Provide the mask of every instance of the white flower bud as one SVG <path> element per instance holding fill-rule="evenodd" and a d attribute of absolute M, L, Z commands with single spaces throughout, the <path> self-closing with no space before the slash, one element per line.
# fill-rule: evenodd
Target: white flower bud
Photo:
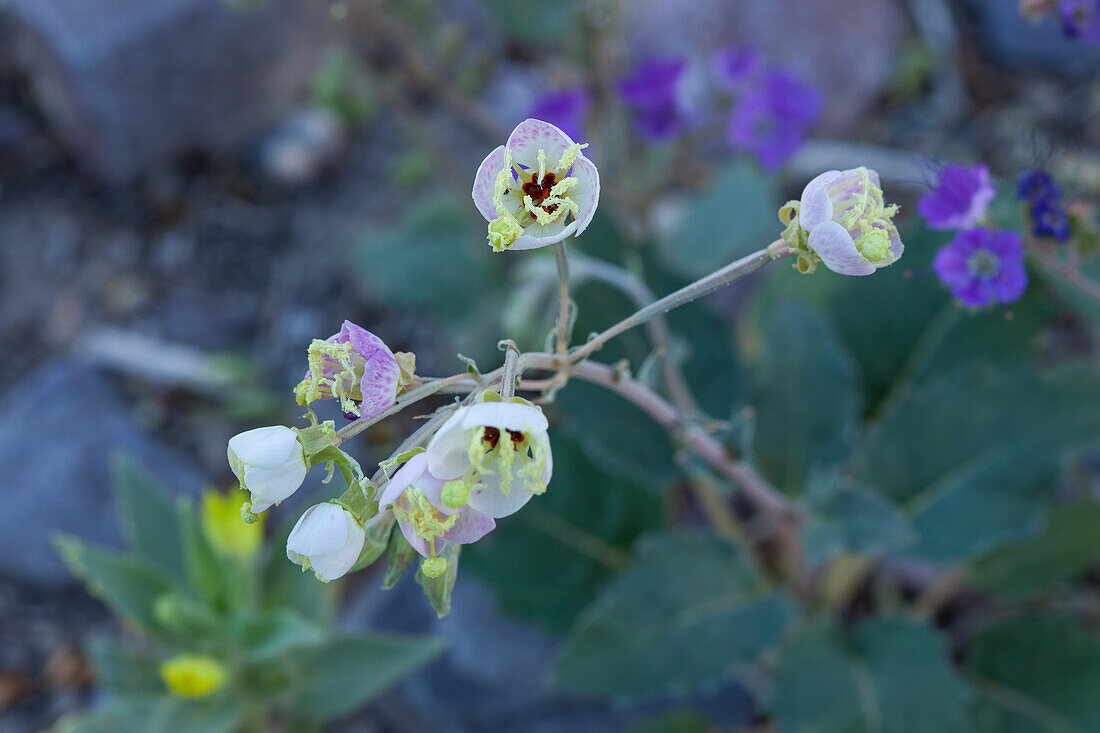
<path fill-rule="evenodd" d="M 229 440 L 227 453 L 230 466 L 243 488 L 251 493 L 251 511 L 257 513 L 291 496 L 302 484 L 309 467 L 304 449 L 295 430 L 281 425 L 253 429 L 237 435 Z"/>
<path fill-rule="evenodd" d="M 294 563 L 308 569 L 312 569 L 318 578 L 327 581 L 335 580 L 347 573 L 356 562 L 362 550 L 365 539 L 365 530 L 352 513 L 334 502 L 324 502 L 309 508 L 300 518 L 287 539 L 287 556 Z"/>

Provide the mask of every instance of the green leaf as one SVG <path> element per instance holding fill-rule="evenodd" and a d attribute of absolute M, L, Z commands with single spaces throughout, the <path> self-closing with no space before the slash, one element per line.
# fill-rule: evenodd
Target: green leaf
<path fill-rule="evenodd" d="M 971 730 L 965 717 L 968 691 L 964 683 L 957 678 L 945 654 L 942 642 L 930 628 L 916 621 L 902 618 L 878 618 L 858 626 L 849 637 L 834 622 L 822 622 L 801 628 L 788 641 L 781 652 L 776 673 L 776 691 L 772 706 L 778 729 L 788 733 L 929 733 L 961 733 Z"/>
<path fill-rule="evenodd" d="M 1078 576 L 1100 558 L 1100 504 L 1090 501 L 1080 501 L 1058 506 L 1051 510 L 1046 527 L 1041 534 L 1024 542 L 1010 546 L 977 559 L 969 568 L 969 579 L 974 586 L 987 592 L 1013 597 L 1023 597 L 1052 590 Z"/>
<path fill-rule="evenodd" d="M 186 499 L 180 499 L 177 505 L 178 520 L 184 548 L 184 562 L 189 583 L 196 595 L 216 610 L 225 610 L 229 605 L 231 584 L 225 559 L 219 556 L 210 544 L 195 510 L 190 501 Z"/>
<path fill-rule="evenodd" d="M 418 567 L 416 575 L 416 582 L 422 587 L 424 594 L 440 619 L 449 613 L 451 606 L 451 597 L 458 573 L 459 559 L 462 545 L 448 544 L 439 555 L 447 561 L 446 569 L 442 574 L 436 577 L 428 577 L 423 573 L 422 566 Z"/>
<path fill-rule="evenodd" d="M 243 649 L 249 661 L 254 662 L 270 659 L 298 648 L 320 644 L 325 638 L 325 630 L 314 622 L 289 609 L 280 609 L 255 617 L 245 617 L 238 620 L 233 635 Z"/>
<path fill-rule="evenodd" d="M 575 694 L 633 696 L 672 691 L 689 691 L 721 679 L 739 666 L 751 663 L 778 640 L 794 613 L 790 601 L 779 595 L 768 595 L 747 553 L 707 534 L 661 534 L 641 542 L 636 563 L 605 590 L 598 600 L 584 612 L 562 646 L 554 671 L 557 684 Z"/>
<path fill-rule="evenodd" d="M 183 576 L 183 558 L 182 545 L 174 507 L 159 482 L 132 459 L 121 454 L 113 457 L 111 467 L 115 499 L 117 503 L 121 528 L 131 551 L 179 577 Z"/>
<path fill-rule="evenodd" d="M 469 215 L 447 198 L 437 198 L 419 203 L 405 220 L 391 229 L 372 232 L 359 245 L 356 272 L 363 282 L 365 292 L 376 302 L 385 302 L 391 305 L 431 309 L 449 317 L 458 318 L 466 315 L 489 293 L 503 284 L 500 257 L 493 257 L 485 238 L 484 222 Z"/>
<path fill-rule="evenodd" d="M 535 498 L 519 513 L 499 521 L 496 529 L 478 542 L 464 548 L 463 562 L 491 586 L 504 610 L 519 614 L 555 631 L 567 630 L 579 612 L 589 605 L 614 572 L 628 561 L 627 549 L 639 534 L 660 525 L 661 501 L 630 479 L 608 471 L 587 457 L 574 442 L 554 434 L 554 476 L 546 494 Z"/>
<path fill-rule="evenodd" d="M 154 606 L 157 598 L 171 589 L 171 582 L 164 572 L 144 559 L 111 553 L 85 544 L 74 537 L 66 535 L 56 535 L 54 543 L 60 556 L 72 573 L 86 584 L 91 593 L 113 609 L 116 613 L 137 624 L 147 631 L 155 633 L 159 630 L 154 614 Z"/>
<path fill-rule="evenodd" d="M 386 548 L 387 560 L 387 567 L 382 584 L 383 589 L 388 590 L 393 588 L 418 556 L 417 552 L 408 542 L 401 531 L 392 531 Z"/>
<path fill-rule="evenodd" d="M 1088 369 L 1063 369 L 1043 377 L 971 365 L 915 387 L 897 399 L 864 439 L 853 460 L 864 481 L 903 505 L 921 539 L 913 553 L 932 562 L 949 562 L 988 552 L 1038 530 L 1061 461 L 1068 451 L 1100 439 L 1100 375 Z"/>
<path fill-rule="evenodd" d="M 188 699 L 172 698 L 160 709 L 160 714 L 150 725 L 151 733 L 234 733 L 244 721 L 246 713 L 245 701 L 227 692 L 227 690 L 209 698 L 199 699 Z"/>
<path fill-rule="evenodd" d="M 804 505 L 806 520 L 801 532 L 804 551 L 809 562 L 817 563 L 842 553 L 877 554 L 907 546 L 915 540 L 916 535 L 898 508 L 886 498 L 865 487 L 851 482 L 839 476 L 819 476 L 811 479 Z"/>
<path fill-rule="evenodd" d="M 334 638 L 296 656 L 302 691 L 295 709 L 306 717 L 324 720 L 345 714 L 359 707 L 420 667 L 430 662 L 442 653 L 445 645 L 441 639 L 426 637 L 362 634 Z"/>
<path fill-rule="evenodd" d="M 112 640 L 97 637 L 89 645 L 89 654 L 99 684 L 116 696 L 149 695 L 163 693 L 165 688 L 159 673 L 160 661 L 158 657 L 146 650 L 120 644 Z"/>
<path fill-rule="evenodd" d="M 1070 619 L 1058 616 L 1026 616 L 1005 621 L 986 629 L 974 640 L 968 655 L 966 671 L 972 677 L 975 688 L 983 695 L 983 703 L 976 712 L 975 721 L 980 730 L 991 733 L 1005 731 L 1064 733 L 1084 733 L 1100 729 L 1100 698 L 1096 693 L 1100 686 L 1100 639 L 1076 627 Z"/>
<path fill-rule="evenodd" d="M 766 326 L 764 355 L 755 372 L 755 386 L 752 399 L 756 416 L 754 448 L 754 462 L 777 487 L 792 492 L 800 491 L 811 469 L 830 467 L 842 461 L 847 455 L 859 417 L 861 402 L 858 370 L 824 318 L 790 302 L 772 314 Z"/>
<path fill-rule="evenodd" d="M 732 165 L 689 202 L 679 224 L 661 236 L 657 244 L 657 253 L 668 268 L 691 279 L 696 279 L 767 245 L 778 237 L 783 227 L 777 217 L 780 201 L 774 178 L 763 174 L 748 162 L 740 161 Z"/>
<path fill-rule="evenodd" d="M 297 521 L 297 517 L 290 517 L 277 528 L 269 542 L 265 543 L 265 552 L 261 568 L 262 588 L 261 609 L 272 612 L 282 609 L 292 610 L 312 621 L 325 625 L 333 619 L 335 612 L 333 595 L 337 584 L 321 584 L 312 575 L 288 560 L 285 551 L 287 537 Z"/>
<path fill-rule="evenodd" d="M 51 733 L 118 733 L 122 731 L 145 731 L 149 729 L 150 722 L 160 715 L 164 707 L 170 702 L 166 696 L 152 699 L 143 699 L 131 701 L 115 701 L 95 711 L 65 716 L 49 729 Z"/>

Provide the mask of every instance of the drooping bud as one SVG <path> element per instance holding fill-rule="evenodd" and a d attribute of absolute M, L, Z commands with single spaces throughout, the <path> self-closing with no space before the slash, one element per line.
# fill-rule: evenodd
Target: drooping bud
<path fill-rule="evenodd" d="M 227 451 L 229 464 L 241 487 L 251 494 L 251 512 L 257 513 L 289 497 L 302 485 L 309 467 L 305 451 L 296 431 L 285 426 L 270 426 L 253 429 L 237 435 L 229 440 Z"/>
<path fill-rule="evenodd" d="M 348 573 L 359 557 L 365 543 L 365 530 L 353 514 L 335 502 L 323 502 L 310 508 L 301 516 L 288 537 L 287 544 L 287 558 L 306 569 L 311 569 L 318 578 L 324 581 L 334 580 Z"/>
<path fill-rule="evenodd" d="M 395 356 L 381 339 L 350 321 L 345 321 L 339 332 L 325 340 L 315 339 L 308 349 L 308 370 L 302 381 L 295 388 L 296 399 L 303 407 L 321 399 L 339 399 L 343 412 L 353 417 L 375 417 L 393 405 L 401 382 L 402 373 L 401 366 Z"/>

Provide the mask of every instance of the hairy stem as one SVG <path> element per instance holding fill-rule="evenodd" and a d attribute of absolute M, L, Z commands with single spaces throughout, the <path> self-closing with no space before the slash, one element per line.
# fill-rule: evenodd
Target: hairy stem
<path fill-rule="evenodd" d="M 558 242 L 553 245 L 559 280 L 559 310 L 556 327 L 556 352 L 563 354 L 567 352 L 570 333 L 570 315 L 569 266 L 564 243 Z"/>
<path fill-rule="evenodd" d="M 769 262 L 793 254 L 783 240 L 777 240 L 769 246 L 732 263 L 646 306 L 589 340 L 586 344 L 569 354 L 568 360 L 571 364 L 579 361 L 599 349 L 612 338 L 632 328 L 717 290 L 759 269 Z"/>

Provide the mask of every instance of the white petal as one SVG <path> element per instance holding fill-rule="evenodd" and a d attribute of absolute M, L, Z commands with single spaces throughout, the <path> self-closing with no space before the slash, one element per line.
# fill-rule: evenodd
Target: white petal
<path fill-rule="evenodd" d="M 469 466 L 468 452 L 469 436 L 462 423 L 469 407 L 462 407 L 440 428 L 429 445 L 426 452 L 428 468 L 432 475 L 444 479 L 453 479 L 463 475 Z"/>
<path fill-rule="evenodd" d="M 479 487 L 472 491 L 468 502 L 468 506 L 491 517 L 498 518 L 509 516 L 519 510 L 532 498 L 533 494 L 524 488 L 521 481 L 513 480 L 509 493 L 505 495 L 500 489 L 500 474 L 484 474 L 480 480 Z"/>
<path fill-rule="evenodd" d="M 323 555 L 311 557 L 311 567 L 316 574 L 327 580 L 334 580 L 346 574 L 355 563 L 361 553 L 365 539 L 365 530 L 348 514 L 348 525 L 345 544 L 335 552 Z"/>
<path fill-rule="evenodd" d="M 833 170 L 821 174 L 814 178 L 805 188 L 801 197 L 799 209 L 799 223 L 804 230 L 810 231 L 817 225 L 831 220 L 834 212 L 833 205 L 827 193 L 827 185 L 841 175 L 840 171 Z"/>
<path fill-rule="evenodd" d="M 288 552 L 292 551 L 297 554 L 311 559 L 338 551 L 347 543 L 349 523 L 345 515 L 349 513 L 342 507 L 330 502 L 324 502 L 309 508 L 300 518 L 288 537 L 287 544 Z"/>
<path fill-rule="evenodd" d="M 242 483 L 252 496 L 253 504 L 257 501 L 264 502 L 268 505 L 280 502 L 292 495 L 300 488 L 308 471 L 308 467 L 303 460 L 299 462 L 289 462 L 274 468 L 256 468 L 246 469 L 242 478 Z M 253 512 L 259 511 L 253 508 Z"/>
<path fill-rule="evenodd" d="M 430 557 L 430 549 L 426 540 L 416 535 L 414 529 L 410 523 L 400 522 L 398 524 L 401 531 L 406 540 L 415 551 L 424 557 Z M 446 543 L 438 538 L 435 543 L 437 554 Z"/>
<path fill-rule="evenodd" d="M 304 452 L 296 431 L 284 426 L 271 426 L 252 429 L 234 436 L 229 440 L 227 450 L 232 461 L 232 455 L 246 465 L 264 467 L 274 467 L 283 463 L 296 454 Z"/>
<path fill-rule="evenodd" d="M 858 252 L 851 234 L 837 222 L 829 221 L 817 225 L 809 234 L 808 244 L 830 270 L 845 275 L 868 275 L 875 272 L 876 267 Z"/>
<path fill-rule="evenodd" d="M 556 166 L 565 150 L 575 143 L 559 128 L 545 121 L 534 119 L 527 119 L 520 123 L 509 136 L 506 146 L 515 161 L 526 167 L 538 168 L 538 152 L 541 148 L 545 152 L 548 167 Z"/>
<path fill-rule="evenodd" d="M 525 227 L 522 234 L 508 247 L 509 251 L 520 251 L 534 249 L 557 243 L 571 236 L 578 230 L 579 220 L 575 220 L 564 226 L 559 222 L 554 222 L 547 224 L 532 223 Z"/>
<path fill-rule="evenodd" d="M 598 204 L 600 191 L 600 182 L 598 170 L 594 163 L 582 156 L 575 161 L 573 168 L 572 175 L 579 179 L 579 184 L 571 191 L 571 196 L 580 207 L 575 216 L 578 225 L 572 236 L 579 236 L 588 226 L 592 220 Z"/>
<path fill-rule="evenodd" d="M 426 453 L 419 453 L 406 462 L 394 475 L 389 481 L 379 500 L 379 509 L 383 510 L 394 503 L 400 495 L 426 472 L 428 467 Z"/>
<path fill-rule="evenodd" d="M 496 207 L 493 201 L 496 180 L 500 171 L 504 169 L 506 156 L 505 151 L 505 146 L 502 145 L 493 150 L 482 162 L 478 169 L 472 189 L 472 197 L 479 212 L 490 222 L 497 217 Z"/>
<path fill-rule="evenodd" d="M 551 479 L 553 471 L 553 460 L 551 447 L 548 435 L 545 433 L 536 433 L 533 439 L 545 452 L 546 458 L 546 465 L 539 477 L 544 485 L 548 485 Z"/>
<path fill-rule="evenodd" d="M 509 430 L 524 432 L 545 432 L 548 427 L 548 420 L 539 408 L 519 403 L 505 402 L 483 402 L 469 407 L 463 416 L 462 425 L 466 429 L 489 426 Z"/>

